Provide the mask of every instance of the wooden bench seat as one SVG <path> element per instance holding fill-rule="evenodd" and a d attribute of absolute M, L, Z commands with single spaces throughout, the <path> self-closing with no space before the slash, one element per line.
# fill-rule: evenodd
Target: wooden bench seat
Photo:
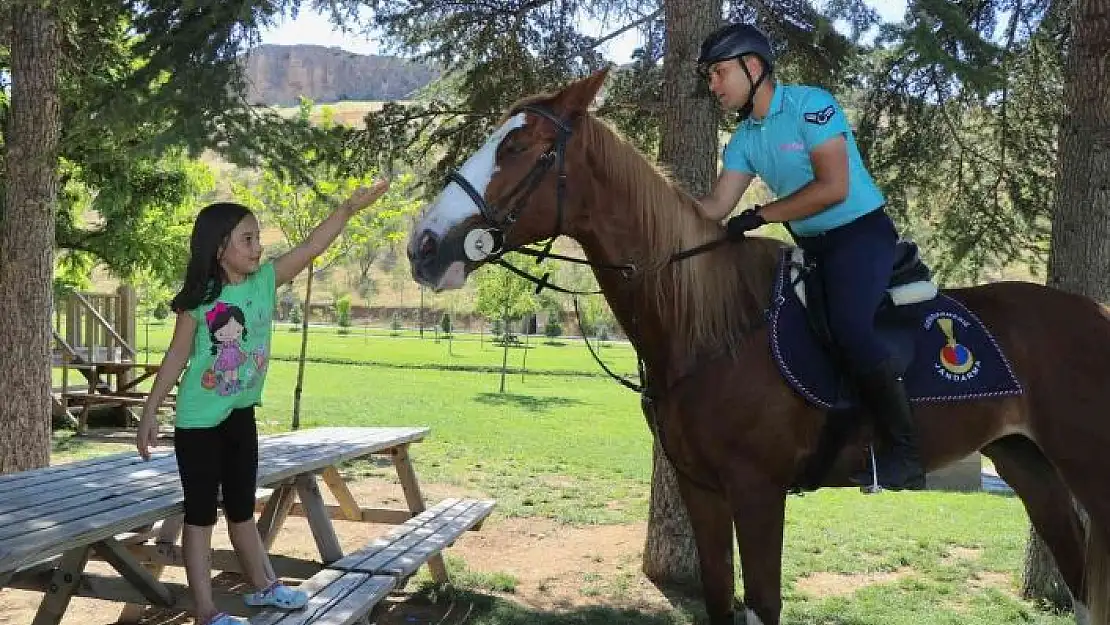
<path fill-rule="evenodd" d="M 480 525 L 491 513 L 495 502 L 483 500 L 448 499 L 414 517 L 364 548 L 329 565 L 299 586 L 311 598 L 303 610 L 290 612 L 268 609 L 249 619 L 250 625 L 347 625 L 358 622 L 366 622 L 373 608 L 393 590 L 400 587 L 419 567 L 451 544 L 463 533 Z"/>
<path fill-rule="evenodd" d="M 356 571 L 344 571 L 332 569 L 324 569 L 297 587 L 309 594 L 309 600 L 304 609 L 295 611 L 264 609 L 247 621 L 252 625 L 347 625 L 358 622 L 364 622 L 376 604 L 386 597 L 397 584 L 395 577 L 384 575 L 374 575 Z"/>
<path fill-rule="evenodd" d="M 450 545 L 463 533 L 480 525 L 491 513 L 496 502 L 489 500 L 447 499 L 395 528 L 385 536 L 329 565 L 333 569 L 362 572 L 377 575 L 391 575 L 403 580 L 408 578 L 424 563 Z"/>

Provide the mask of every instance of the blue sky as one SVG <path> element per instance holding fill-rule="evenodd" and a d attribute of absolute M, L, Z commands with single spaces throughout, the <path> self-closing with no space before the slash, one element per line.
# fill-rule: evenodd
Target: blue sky
<path fill-rule="evenodd" d="M 311 11 L 302 11 L 295 20 L 287 19 L 281 21 L 272 28 L 264 30 L 262 34 L 262 43 L 291 45 L 292 44 L 311 44 L 327 46 L 336 46 L 349 51 L 364 54 L 376 54 L 381 52 L 377 42 L 371 37 L 361 34 L 340 32 L 321 14 Z M 631 51 L 640 44 L 638 33 L 630 32 L 612 41 L 602 48 L 607 57 L 616 62 L 621 63 L 630 60 Z M 901 21 L 905 12 L 906 0 L 867 0 L 867 3 L 877 10 L 884 21 L 893 22 Z M 595 23 L 585 25 L 592 34 L 601 34 L 600 25 Z"/>

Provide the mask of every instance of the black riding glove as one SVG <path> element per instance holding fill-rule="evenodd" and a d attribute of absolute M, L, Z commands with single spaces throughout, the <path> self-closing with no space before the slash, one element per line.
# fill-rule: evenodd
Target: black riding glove
<path fill-rule="evenodd" d="M 727 235 L 730 240 L 737 241 L 743 239 L 746 232 L 753 230 L 766 224 L 767 222 L 755 208 L 742 211 L 741 213 L 729 219 L 726 224 Z"/>

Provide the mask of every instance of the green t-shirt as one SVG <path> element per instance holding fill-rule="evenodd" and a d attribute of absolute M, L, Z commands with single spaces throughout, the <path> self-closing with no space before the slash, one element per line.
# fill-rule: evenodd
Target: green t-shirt
<path fill-rule="evenodd" d="M 263 386 L 269 360 L 272 323 L 276 292 L 275 273 L 272 263 L 266 263 L 240 283 L 225 285 L 215 301 L 187 311 L 198 323 L 190 359 L 179 386 L 176 405 L 176 428 L 207 428 L 217 426 L 235 409 L 261 405 Z"/>

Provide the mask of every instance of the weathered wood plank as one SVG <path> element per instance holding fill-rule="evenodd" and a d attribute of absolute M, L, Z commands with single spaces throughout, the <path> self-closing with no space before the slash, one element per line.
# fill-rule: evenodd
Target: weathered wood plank
<path fill-rule="evenodd" d="M 34 619 L 31 625 L 58 625 L 78 587 L 84 569 L 88 561 L 90 549 L 86 545 L 65 553 L 61 560 L 59 568 L 54 571 L 50 578 L 50 582 L 46 589 L 45 594 Z"/>
<path fill-rule="evenodd" d="M 110 479 L 117 472 L 126 475 L 131 471 L 139 467 L 161 469 L 161 465 L 176 469 L 176 464 L 172 453 L 164 452 L 153 456 L 151 460 L 145 463 L 134 453 L 105 457 L 102 463 L 88 463 L 82 462 L 16 473 L 5 477 L 22 479 L 10 479 L 0 484 L 0 500 L 5 502 L 12 498 L 28 492 L 44 492 L 73 484 L 77 485 L 106 476 Z"/>
<path fill-rule="evenodd" d="M 173 549 L 184 527 L 184 515 L 177 515 L 163 521 L 160 525 L 155 543 L 151 548 L 158 549 Z M 129 603 L 122 608 L 118 619 L 118 623 L 137 623 L 140 619 L 145 606 L 141 604 Z M 144 564 L 156 579 L 160 577 L 165 567 L 163 564 L 152 563 Z M 133 550 L 136 547 L 128 547 Z"/>
<path fill-rule="evenodd" d="M 111 577 L 95 574 L 86 573 L 76 577 L 77 586 L 72 596 L 122 603 L 146 605 L 147 599 L 127 581 L 118 577 Z M 258 610 L 246 606 L 242 600 L 241 594 L 214 589 L 213 598 L 218 610 L 225 612 L 234 616 L 250 616 Z M 38 572 L 33 574 L 19 574 L 14 577 L 9 587 L 15 589 L 42 592 L 46 591 L 50 585 L 50 572 Z M 186 584 L 174 583 L 165 583 L 173 598 L 173 606 L 183 611 L 192 611 L 195 607 L 191 592 Z"/>
<path fill-rule="evenodd" d="M 0 476 L 0 494 L 4 493 L 9 488 L 27 481 L 64 473 L 83 471 L 101 465 L 110 466 L 118 462 L 140 460 L 134 453 L 122 453 L 112 455 L 102 456 L 25 471 Z"/>
<path fill-rule="evenodd" d="M 422 440 L 429 432 L 428 428 L 400 428 L 318 428 L 260 438 L 260 462 L 269 450 L 277 457 L 302 451 L 297 449 L 308 443 L 328 444 L 333 443 L 350 446 L 379 446 L 384 449 L 394 445 Z M 152 466 L 160 461 L 167 462 L 176 471 L 176 466 L 171 453 L 157 452 L 151 461 L 145 463 L 131 451 L 38 469 L 0 476 L 0 502 L 5 501 L 10 489 L 23 487 L 33 484 L 43 485 L 57 479 L 64 481 L 73 480 L 75 475 L 86 477 L 91 474 L 100 474 L 110 467 L 133 466 Z"/>
<path fill-rule="evenodd" d="M 16 542 L 26 548 L 33 545 L 45 544 L 61 535 L 68 534 L 68 528 L 87 527 L 86 520 L 95 516 L 99 523 L 111 524 L 118 527 L 118 531 L 110 536 L 132 530 L 137 526 L 128 522 L 131 512 L 131 507 L 158 498 L 167 498 L 167 506 L 181 500 L 180 484 L 168 484 L 158 487 L 141 489 L 127 493 L 113 493 L 106 498 L 83 506 L 62 511 L 55 514 L 47 514 L 0 527 L 0 540 Z"/>
<path fill-rule="evenodd" d="M 173 597 L 169 590 L 151 574 L 129 550 L 114 539 L 109 538 L 94 544 L 95 551 L 153 604 L 167 607 L 173 605 Z"/>
<path fill-rule="evenodd" d="M 284 483 L 277 486 L 276 490 L 267 500 L 258 520 L 257 525 L 264 546 L 270 551 L 277 535 L 284 523 L 294 502 L 295 496 L 295 490 L 292 484 Z"/>
<path fill-rule="evenodd" d="M 423 563 L 429 562 L 434 555 L 438 555 L 458 538 L 492 511 L 492 502 L 484 502 L 489 504 L 488 507 L 474 506 L 458 517 L 448 520 L 438 527 L 424 526 L 412 537 L 417 539 L 406 550 L 378 568 L 379 572 L 387 573 L 406 578 L 415 573 Z"/>
<path fill-rule="evenodd" d="M 268 460 L 264 467 L 260 460 L 260 474 L 259 485 L 269 485 L 304 472 L 315 471 L 350 460 L 368 455 L 395 444 L 391 442 L 376 441 L 353 445 L 338 443 L 326 445 L 318 451 L 310 447 L 306 449 L 311 457 L 301 456 L 296 463 L 292 463 L 277 459 Z"/>
<path fill-rule="evenodd" d="M 380 524 L 399 525 L 413 517 L 413 513 L 404 509 L 380 508 L 360 508 L 360 518 L 352 522 L 358 522 L 372 524 Z M 333 520 L 350 521 L 346 512 L 336 505 L 325 505 L 328 516 Z M 289 510 L 289 516 L 306 517 L 303 505 L 295 502 Z"/>
<path fill-rule="evenodd" d="M 291 612 L 266 610 L 248 620 L 251 625 L 349 625 L 362 619 L 396 586 L 396 580 L 386 576 L 373 576 L 357 572 L 347 573 L 325 570 L 299 587 L 310 594 L 310 599 L 303 610 Z"/>
<path fill-rule="evenodd" d="M 147 567 L 160 572 L 166 567 L 184 568 L 183 548 L 177 545 L 165 544 L 161 545 L 129 545 L 127 549 L 135 559 Z M 277 577 L 288 579 L 307 579 L 321 570 L 321 564 L 315 561 L 274 554 L 269 555 Z M 241 565 L 234 551 L 229 549 L 214 549 L 211 554 L 212 571 L 241 573 Z"/>
<path fill-rule="evenodd" d="M 381 450 L 400 444 L 422 440 L 429 432 L 429 428 L 319 428 L 275 435 L 260 438 L 260 465 L 262 459 L 270 460 L 269 451 L 276 457 L 297 453 L 307 444 L 336 444 L 359 447 L 376 446 Z M 156 453 L 151 461 L 145 463 L 131 451 L 38 469 L 0 476 L 0 502 L 5 501 L 10 489 L 23 487 L 33 484 L 43 485 L 53 480 L 72 481 L 75 475 L 86 477 L 91 474 L 100 474 L 110 467 L 129 466 L 152 466 L 160 461 L 167 462 L 176 469 L 172 454 L 167 452 Z"/>
<path fill-rule="evenodd" d="M 298 475 L 295 481 L 297 493 L 305 509 L 307 518 L 314 538 L 324 563 L 333 562 L 343 557 L 342 549 L 335 532 L 334 527 L 326 511 L 324 502 L 314 475 Z"/>
<path fill-rule="evenodd" d="M 139 492 L 150 494 L 158 494 L 180 492 L 180 482 L 176 476 L 137 481 L 133 484 L 95 490 L 72 496 L 67 499 L 54 500 L 43 503 L 32 503 L 17 512 L 7 513 L 0 513 L 0 541 L 14 537 L 24 537 L 33 532 L 44 528 L 67 523 L 100 511 L 120 507 L 121 503 L 125 505 L 129 498 Z"/>
<path fill-rule="evenodd" d="M 409 446 L 406 444 L 393 448 L 392 453 L 392 459 L 396 470 L 410 510 L 415 514 L 422 513 L 426 508 L 424 499 L 409 454 Z M 450 580 L 442 556 L 436 555 L 427 562 L 434 582 L 440 584 L 446 583 Z"/>
<path fill-rule="evenodd" d="M 325 483 L 336 499 L 343 513 L 346 520 L 359 521 L 362 519 L 362 511 L 335 465 L 324 468 L 321 476 Z"/>
<path fill-rule="evenodd" d="M 71 496 L 75 492 L 123 484 L 155 476 L 165 476 L 177 478 L 178 472 L 174 454 L 160 451 L 149 461 L 144 461 L 132 452 L 107 457 L 111 462 L 88 464 L 81 462 L 14 474 L 26 478 L 6 484 L 0 491 L 0 510 L 22 508 L 30 501 L 44 501 Z M 282 442 L 261 439 L 259 445 L 260 463 L 275 458 L 304 452 L 300 449 L 284 450 Z"/>
<path fill-rule="evenodd" d="M 33 541 L 6 541 L 8 551 L 0 559 L 0 571 L 17 569 L 60 552 L 64 552 L 80 545 L 88 545 L 128 530 L 139 525 L 156 521 L 181 512 L 181 495 L 172 493 L 144 500 L 137 496 L 134 503 L 121 510 L 111 510 L 84 518 L 78 521 L 36 532 Z"/>
<path fill-rule="evenodd" d="M 452 500 L 444 501 L 391 531 L 385 536 L 331 564 L 329 568 L 359 571 L 376 574 L 390 574 L 406 577 L 412 574 L 425 562 L 451 544 L 462 534 L 489 516 L 496 502 L 485 500 Z"/>

